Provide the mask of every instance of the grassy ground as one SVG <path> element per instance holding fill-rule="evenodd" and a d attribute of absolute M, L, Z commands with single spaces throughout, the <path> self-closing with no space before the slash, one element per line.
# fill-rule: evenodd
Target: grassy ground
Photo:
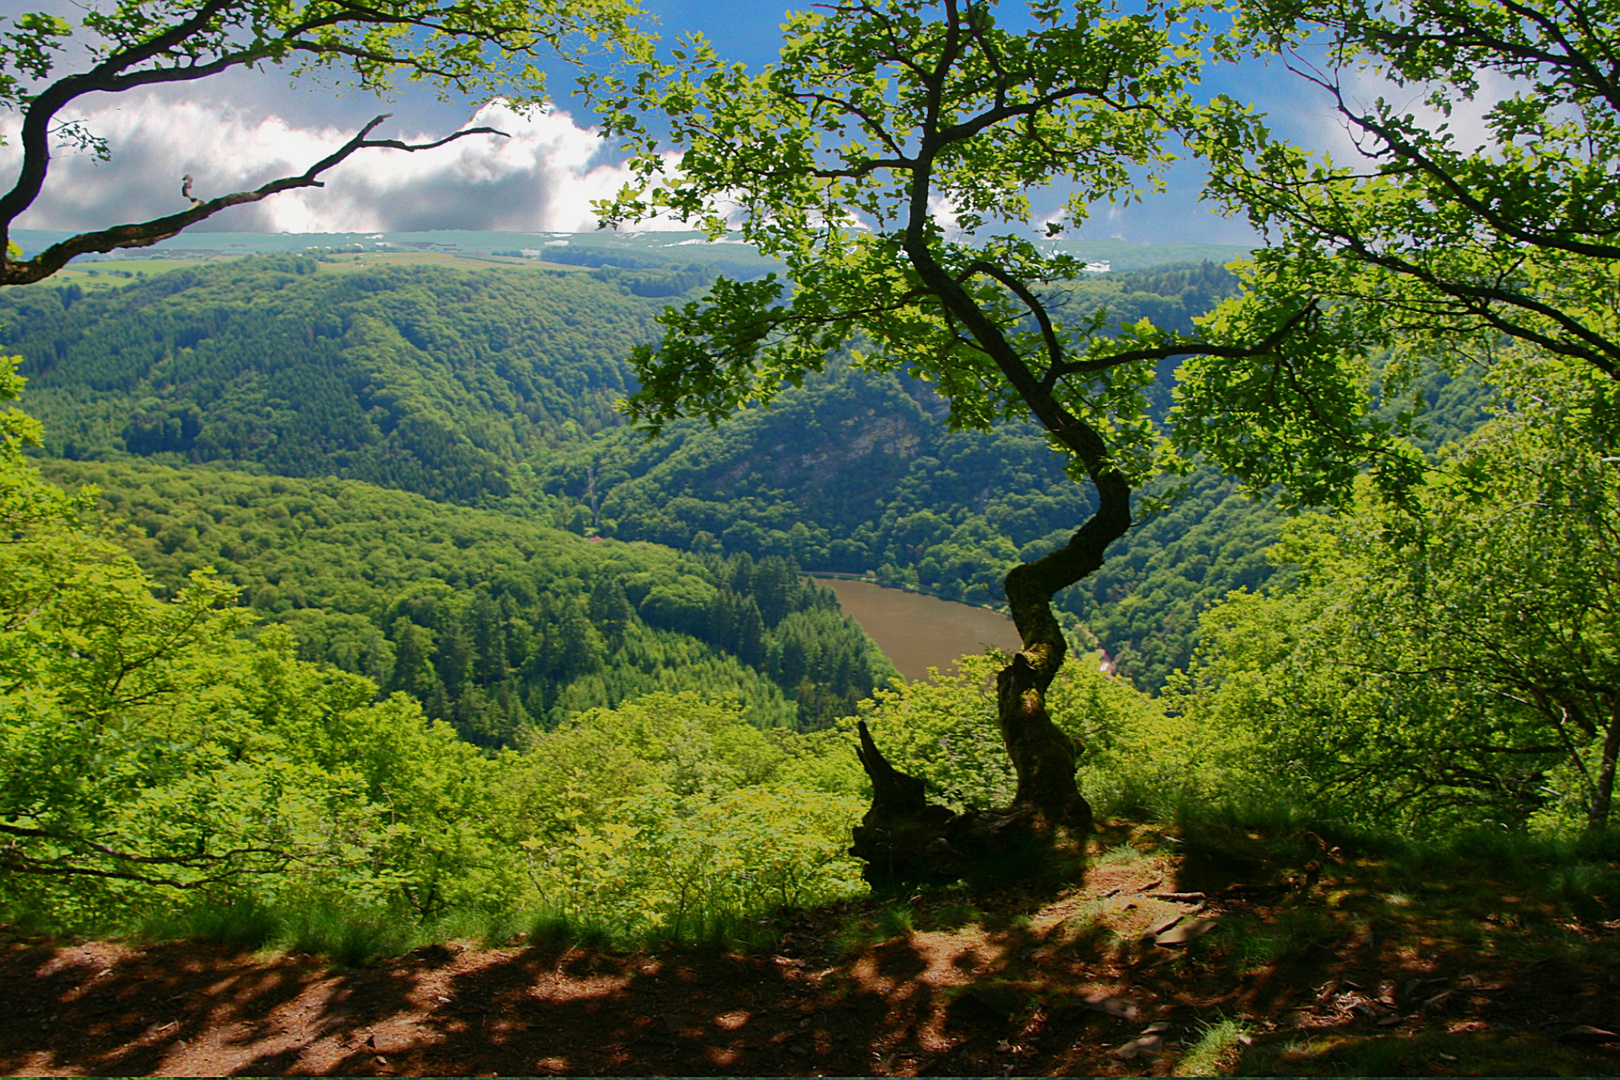
<path fill-rule="evenodd" d="M 605 921 L 474 917 L 413 929 L 350 913 L 229 913 L 147 925 L 137 940 L 71 945 L 16 937 L 0 955 L 0 998 L 29 1003 L 0 1017 L 0 1067 L 9 1072 L 202 1072 L 694 1074 L 1107 1075 L 1620 1075 L 1616 1001 L 1620 986 L 1620 840 L 1544 843 L 1488 833 L 1430 845 L 1335 833 L 1326 827 L 1209 816 L 1168 824 L 1111 820 L 1100 831 L 1081 880 L 1038 891 L 952 887 L 786 913 L 740 937 L 705 927 L 686 941 L 615 941 Z"/>
<path fill-rule="evenodd" d="M 85 289 L 104 288 L 121 288 L 141 280 L 185 267 L 193 267 L 203 263 L 224 260 L 195 258 L 175 259 L 123 259 L 73 263 L 53 274 L 46 284 L 53 286 L 64 286 L 76 284 Z"/>

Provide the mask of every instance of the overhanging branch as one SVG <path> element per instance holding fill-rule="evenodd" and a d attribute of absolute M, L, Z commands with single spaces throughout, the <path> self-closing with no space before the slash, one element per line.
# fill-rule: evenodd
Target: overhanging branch
<path fill-rule="evenodd" d="M 351 140 L 301 174 L 277 179 L 251 190 L 237 192 L 204 201 L 196 201 L 189 209 L 173 215 L 81 234 L 47 248 L 31 260 L 0 262 L 0 286 L 33 283 L 49 277 L 78 255 L 149 246 L 175 234 L 230 207 L 254 203 L 286 190 L 325 186 L 319 177 L 361 149 L 384 148 L 414 152 L 438 148 L 467 136 L 485 134 L 507 137 L 504 132 L 488 127 L 469 128 L 429 143 L 410 143 L 394 139 L 372 139 L 368 136 L 392 114 L 381 114 L 368 123 Z"/>
<path fill-rule="evenodd" d="M 1280 327 L 1255 344 L 1248 346 L 1224 346 L 1185 340 L 1176 341 L 1161 347 L 1135 350 L 1064 364 L 1054 364 L 1042 380 L 1049 389 L 1060 377 L 1082 373 L 1097 373 L 1130 363 L 1151 360 L 1158 361 L 1173 357 L 1202 355 L 1231 359 L 1246 359 L 1271 353 L 1304 320 L 1318 310 L 1318 302 L 1313 299 L 1292 316 Z"/>

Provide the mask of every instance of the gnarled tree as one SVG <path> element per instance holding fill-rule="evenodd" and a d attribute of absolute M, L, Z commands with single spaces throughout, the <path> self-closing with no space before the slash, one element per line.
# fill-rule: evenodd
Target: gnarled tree
<path fill-rule="evenodd" d="M 1085 271 L 1080 262 L 1031 240 L 1031 188 L 1064 186 L 1072 221 L 1097 199 L 1128 199 L 1168 161 L 1165 140 L 1196 120 L 1188 89 L 1198 76 L 1197 54 L 1173 37 L 1188 11 L 1155 1 L 1129 13 L 1105 0 L 1032 4 L 1026 31 L 997 25 L 993 4 L 956 0 L 846 0 L 822 11 L 789 16 L 779 62 L 756 74 L 723 62 L 700 37 L 683 40 L 672 65 L 650 67 L 631 82 L 598 81 L 593 89 L 616 131 L 638 140 L 640 180 L 603 211 L 614 224 L 669 213 L 720 235 L 735 221 L 745 239 L 784 263 L 787 280 L 717 281 L 706 299 L 664 313 L 664 338 L 633 357 L 643 385 L 630 401 L 631 415 L 653 431 L 679 415 L 697 414 L 716 424 L 742 405 L 765 402 L 846 347 L 862 364 L 927 380 L 950 401 L 950 424 L 966 429 L 1033 417 L 1095 495 L 1095 510 L 1064 546 L 1009 571 L 1004 591 L 1024 646 L 998 675 L 998 722 L 1018 780 L 1012 807 L 962 816 L 926 803 L 920 783 L 893 771 L 863 728 L 862 760 L 875 785 L 874 805 L 855 838 L 871 879 L 951 877 L 1085 831 L 1092 814 L 1075 781 L 1076 746 L 1048 717 L 1044 695 L 1068 652 L 1050 598 L 1100 567 L 1108 546 L 1131 526 L 1133 490 L 1151 477 L 1183 467 L 1177 444 L 1195 445 L 1201 423 L 1169 430 L 1155 420 L 1147 396 L 1164 358 L 1180 354 L 1257 358 L 1277 376 L 1258 390 L 1281 412 L 1308 413 L 1311 366 L 1335 320 L 1303 298 L 1229 321 L 1194 339 L 1065 309 L 1063 285 Z M 1350 398 L 1327 410 L 1344 439 L 1327 455 L 1302 442 L 1294 470 L 1348 476 L 1342 442 L 1364 443 L 1365 414 Z"/>

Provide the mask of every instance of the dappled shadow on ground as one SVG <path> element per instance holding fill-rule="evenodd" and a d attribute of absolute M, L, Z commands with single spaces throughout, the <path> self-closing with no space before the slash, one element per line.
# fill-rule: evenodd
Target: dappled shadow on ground
<path fill-rule="evenodd" d="M 1572 905 L 1533 887 L 1536 868 L 1509 870 L 1486 857 L 1414 864 L 1377 851 L 1347 850 L 1309 830 L 1277 835 L 1207 824 L 1183 826 L 1171 839 L 1179 888 L 1207 898 L 1203 917 L 1218 921 L 1219 931 L 1156 962 L 1179 986 L 1167 989 L 1162 1015 L 1196 1017 L 1207 1032 L 1215 1019 L 1242 1019 L 1245 1038 L 1224 1055 L 1228 1069 L 1244 1074 L 1465 1075 L 1615 1075 L 1620 1069 L 1620 1009 L 1619 897 L 1583 899 Z"/>
<path fill-rule="evenodd" d="M 607 955 L 575 949 L 423 950 L 367 968 L 337 971 L 302 956 L 263 960 L 215 946 L 170 944 L 133 948 L 104 943 L 60 949 L 18 944 L 0 958 L 0 1069 L 8 1073 L 219 1075 L 342 1074 L 764 1074 L 910 1072 L 966 1041 L 993 1041 L 1002 1018 L 975 1013 L 944 1022 L 947 989 L 968 984 L 976 968 L 957 966 L 957 950 L 899 935 L 867 946 L 851 961 L 809 950 L 744 957 L 710 949 L 670 949 L 657 954 Z M 979 932 L 983 962 L 993 963 L 1000 949 Z"/>
<path fill-rule="evenodd" d="M 1122 825 L 1105 830 L 1084 884 L 1052 894 L 939 890 L 897 901 L 837 904 L 794 916 L 774 951 L 748 956 L 684 946 L 626 955 L 560 948 L 461 949 L 433 946 L 362 969 L 336 969 L 308 957 L 259 958 L 212 945 L 11 944 L 0 958 L 0 1071 L 35 1074 L 847 1075 L 1144 1074 L 1198 1065 L 1254 1072 L 1620 1072 L 1620 1053 L 1586 1028 L 1613 1027 L 1615 934 L 1600 921 L 1549 931 L 1556 918 L 1482 879 L 1392 890 L 1392 870 L 1369 857 L 1350 858 L 1309 833 L 1284 838 L 1191 832 L 1178 836 Z"/>

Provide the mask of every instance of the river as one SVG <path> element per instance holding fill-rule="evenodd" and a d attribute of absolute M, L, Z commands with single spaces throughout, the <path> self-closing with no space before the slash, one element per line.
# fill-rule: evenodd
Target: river
<path fill-rule="evenodd" d="M 816 583 L 833 589 L 844 612 L 855 619 L 908 681 L 926 678 L 928 666 L 944 669 L 963 654 L 983 652 L 988 645 L 1015 651 L 1021 644 L 1012 620 L 999 612 L 857 580 L 834 578 L 816 578 Z"/>

